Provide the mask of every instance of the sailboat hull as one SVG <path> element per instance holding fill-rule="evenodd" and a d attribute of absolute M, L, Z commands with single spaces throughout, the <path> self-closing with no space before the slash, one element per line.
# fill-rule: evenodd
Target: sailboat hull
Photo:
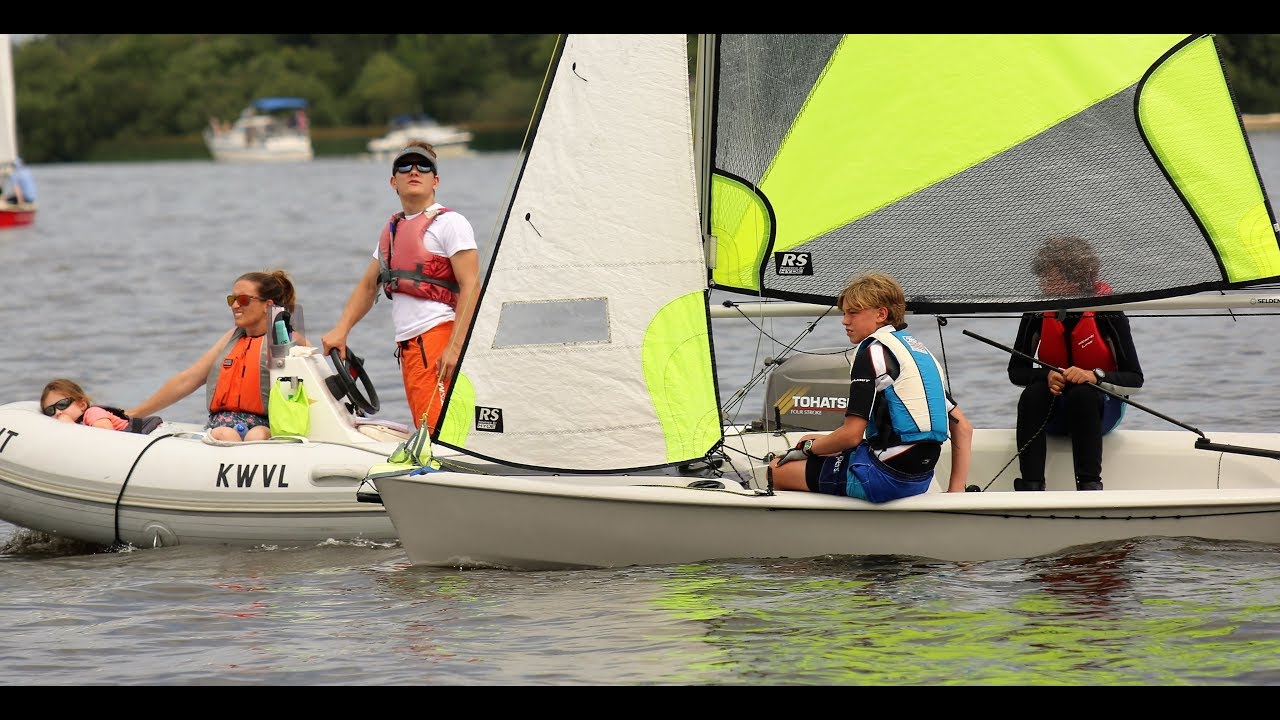
<path fill-rule="evenodd" d="M 1192 537 L 1280 544 L 1280 464 L 1275 459 L 1195 449 L 1191 434 L 1159 431 L 1117 431 L 1108 436 L 1104 492 L 1076 492 L 1070 473 L 1070 447 L 1064 440 L 1051 440 L 1047 492 L 1012 492 L 1013 469 L 1000 471 L 1015 453 L 1011 430 L 977 430 L 970 483 L 992 479 L 985 492 L 944 493 L 948 468 L 946 455 L 930 493 L 882 504 L 812 493 L 780 491 L 769 495 L 762 465 L 754 466 L 746 490 L 727 480 L 725 490 L 690 487 L 691 477 L 602 476 L 576 477 L 494 475 L 441 472 L 378 478 L 374 481 L 412 563 L 429 566 L 492 566 L 517 569 L 630 566 L 738 558 L 796 558 L 829 555 L 900 555 L 971 561 L 1035 557 L 1076 546 L 1146 536 Z M 780 436 L 757 434 L 727 439 L 757 454 L 786 447 Z M 1273 435 L 1225 434 L 1215 440 L 1233 445 L 1280 449 Z"/>
<path fill-rule="evenodd" d="M 718 559 L 891 554 L 964 561 L 1033 557 L 1081 545 L 1152 535 L 1280 543 L 1280 434 L 1223 434 L 1210 440 L 1188 432 L 1114 431 L 1103 439 L 1103 491 L 1077 492 L 1068 440 L 1049 438 L 1045 492 L 1014 492 L 1018 450 L 1013 429 L 976 430 L 968 481 L 982 492 L 945 493 L 951 461 L 946 448 L 930 493 L 884 503 L 769 488 L 766 457 L 791 448 L 801 435 L 762 432 L 767 425 L 826 432 L 843 422 L 851 356 L 829 355 L 830 364 L 771 358 L 769 400 L 754 433 L 722 431 L 715 361 L 708 325 L 708 287 L 760 301 L 809 303 L 814 319 L 837 307 L 851 276 L 874 269 L 902 281 L 912 312 L 964 314 L 1104 306 L 1248 287 L 1280 278 L 1276 225 L 1211 35 L 837 35 L 748 34 L 701 36 L 690 128 L 687 36 L 569 35 L 559 43 L 449 397 L 435 445 L 507 467 L 440 458 L 443 471 L 375 467 L 370 473 L 412 563 L 540 568 L 678 563 Z M 1084 238 L 1104 260 L 1081 289 L 1048 291 L 1032 271 L 1037 242 L 1063 236 Z M 945 128 L 928 121 L 937 113 L 903 113 L 917 107 L 947 108 Z M 692 461 L 702 469 L 631 472 Z M 787 344 L 760 328 L 759 343 Z M 1107 296 L 1086 296 L 1104 280 Z M 724 458 L 701 459 L 713 446 Z"/>
<path fill-rule="evenodd" d="M 36 212 L 34 208 L 29 209 L 0 208 L 0 229 L 7 228 L 30 226 L 35 220 Z"/>

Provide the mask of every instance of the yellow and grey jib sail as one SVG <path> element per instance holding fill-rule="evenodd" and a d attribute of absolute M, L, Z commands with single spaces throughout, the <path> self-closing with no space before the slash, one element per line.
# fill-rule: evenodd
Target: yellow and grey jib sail
<path fill-rule="evenodd" d="M 1098 253 L 1112 303 L 1257 284 L 1280 277 L 1275 223 L 1212 35 L 717 35 L 712 119 L 705 130 L 712 144 L 710 231 L 716 240 L 711 280 L 721 289 L 808 302 L 833 303 L 851 274 L 871 269 L 890 272 L 903 283 L 914 310 L 954 312 L 1047 307 L 1030 265 L 1039 244 L 1055 236 L 1086 237 Z"/>

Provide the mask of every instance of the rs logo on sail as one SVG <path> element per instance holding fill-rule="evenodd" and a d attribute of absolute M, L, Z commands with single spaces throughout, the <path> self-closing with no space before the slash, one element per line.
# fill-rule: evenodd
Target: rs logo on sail
<path fill-rule="evenodd" d="M 502 412 L 501 408 L 485 407 L 475 407 L 475 429 L 479 431 L 497 432 L 502 434 L 503 430 L 503 425 Z"/>
<path fill-rule="evenodd" d="M 274 482 L 277 488 L 285 488 L 290 487 L 285 480 L 285 465 L 245 465 L 230 463 L 221 463 L 217 476 L 215 487 L 230 487 L 229 480 L 231 472 L 234 468 L 237 488 L 248 488 L 253 487 L 259 468 L 262 472 L 262 487 L 270 488 Z"/>
<path fill-rule="evenodd" d="M 775 253 L 775 270 L 778 275 L 813 275 L 813 270 L 810 252 L 796 252 L 784 251 Z"/>

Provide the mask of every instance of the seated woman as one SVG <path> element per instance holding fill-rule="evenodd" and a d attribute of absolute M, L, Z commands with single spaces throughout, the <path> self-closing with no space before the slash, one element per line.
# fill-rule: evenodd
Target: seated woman
<path fill-rule="evenodd" d="M 138 416 L 157 412 L 188 396 L 201 386 L 205 385 L 209 418 L 206 426 L 210 439 L 229 442 L 270 439 L 271 433 L 267 414 L 270 386 L 269 355 L 272 308 L 281 307 L 295 312 L 296 296 L 293 284 L 283 269 L 270 272 L 248 272 L 238 278 L 226 300 L 231 309 L 234 327 L 223 334 L 194 364 L 170 378 L 150 397 L 129 411 L 130 415 Z"/>
<path fill-rule="evenodd" d="M 123 410 L 105 406 L 95 405 L 79 384 L 67 378 L 58 378 L 47 383 L 40 394 L 40 406 L 44 415 L 51 417 L 60 422 L 75 423 L 116 431 L 127 430 L 130 424 Z"/>

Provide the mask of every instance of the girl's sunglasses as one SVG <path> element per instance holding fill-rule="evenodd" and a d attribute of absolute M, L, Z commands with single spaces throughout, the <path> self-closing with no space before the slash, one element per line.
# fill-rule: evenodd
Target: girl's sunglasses
<path fill-rule="evenodd" d="M 64 411 L 74 402 L 73 398 L 68 397 L 60 400 L 53 404 L 42 409 L 43 414 L 52 418 L 58 411 Z"/>
<path fill-rule="evenodd" d="M 227 295 L 226 300 L 229 307 L 233 306 L 237 303 L 243 307 L 248 305 L 251 300 L 260 300 L 265 301 L 265 298 L 249 295 L 241 294 L 239 295 Z"/>

